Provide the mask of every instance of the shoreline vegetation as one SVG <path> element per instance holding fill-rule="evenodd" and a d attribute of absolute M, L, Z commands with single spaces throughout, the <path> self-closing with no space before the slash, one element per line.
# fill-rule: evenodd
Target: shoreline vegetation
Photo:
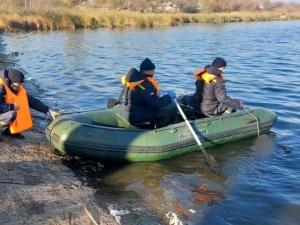
<path fill-rule="evenodd" d="M 241 12 L 193 13 L 144 13 L 135 11 L 117 10 L 108 10 L 83 6 L 78 6 L 71 8 L 61 8 L 48 10 L 32 9 L 0 9 L 0 32 L 35 31 L 45 31 L 65 29 L 96 28 L 111 28 L 109 29 L 130 27 L 143 28 L 147 28 L 163 26 L 177 26 L 192 23 L 214 23 L 219 24 L 223 23 L 240 22 L 268 21 L 281 20 L 296 20 L 300 19 L 300 12 L 272 12 L 267 11 Z"/>

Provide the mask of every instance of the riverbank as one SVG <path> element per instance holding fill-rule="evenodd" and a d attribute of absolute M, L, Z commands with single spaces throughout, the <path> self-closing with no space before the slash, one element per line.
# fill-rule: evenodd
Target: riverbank
<path fill-rule="evenodd" d="M 243 12 L 221 13 L 199 13 L 195 14 L 181 13 L 176 13 L 172 14 L 168 13 L 144 13 L 129 11 L 109 11 L 101 9 L 84 7 L 76 7 L 74 8 L 67 8 L 53 9 L 49 11 L 41 10 L 0 9 L 0 30 L 7 32 L 24 31 L 47 30 L 72 29 L 85 28 L 112 28 L 135 27 L 142 28 L 162 26 L 176 26 L 191 23 L 219 23 L 242 22 L 264 21 L 283 20 L 291 20 L 300 19 L 300 13 L 296 12 L 291 13 L 275 12 Z"/>
<path fill-rule="evenodd" d="M 95 191 L 90 188 L 82 186 L 80 180 L 74 176 L 73 171 L 63 164 L 61 158 L 55 155 L 45 140 L 45 136 L 34 131 L 25 133 L 26 140 L 17 140 L 9 138 L 4 138 L 4 142 L 0 143 L 0 218 L 0 224 L 37 224 L 50 224 L 67 225 L 84 224 L 88 225 L 93 224 L 110 224 L 114 225 L 118 224 L 105 208 L 101 208 L 95 204 L 93 197 Z"/>

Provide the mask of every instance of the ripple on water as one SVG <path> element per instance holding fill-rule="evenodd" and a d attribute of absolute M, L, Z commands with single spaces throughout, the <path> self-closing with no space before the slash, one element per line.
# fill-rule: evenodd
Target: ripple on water
<path fill-rule="evenodd" d="M 159 162 L 123 165 L 106 164 L 101 173 L 94 173 L 89 161 L 79 168 L 78 177 L 86 184 L 98 190 L 95 196 L 102 196 L 97 204 L 110 205 L 123 224 L 165 224 L 167 211 L 174 211 L 186 224 L 233 224 L 255 224 L 276 225 L 283 224 L 296 225 L 300 222 L 299 177 L 299 163 L 300 159 L 299 144 L 300 103 L 299 98 L 300 66 L 299 49 L 300 24 L 297 20 L 288 22 L 248 23 L 217 25 L 195 25 L 179 27 L 144 29 L 108 30 L 104 29 L 55 32 L 40 32 L 9 34 L 2 35 L 8 52 L 20 52 L 18 66 L 25 70 L 34 95 L 42 98 L 52 106 L 69 111 L 74 107 L 88 109 L 104 107 L 108 98 L 118 96 L 121 89 L 119 77 L 133 67 L 138 68 L 140 63 L 147 56 L 155 62 L 157 75 L 162 91 L 173 89 L 179 94 L 193 93 L 194 89 L 193 71 L 210 63 L 215 56 L 223 56 L 229 62 L 226 72 L 228 93 L 234 98 L 242 98 L 248 106 L 265 107 L 278 113 L 278 120 L 273 129 L 277 134 L 270 146 L 258 146 L 258 139 L 249 139 L 215 148 L 210 151 L 217 160 L 222 172 L 220 176 L 213 173 L 204 166 L 204 158 L 201 152 L 196 152 L 180 157 Z"/>

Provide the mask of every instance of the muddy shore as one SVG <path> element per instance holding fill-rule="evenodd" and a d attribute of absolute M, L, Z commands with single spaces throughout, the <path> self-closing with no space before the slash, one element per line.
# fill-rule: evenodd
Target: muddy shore
<path fill-rule="evenodd" d="M 0 225 L 35 224 L 35 225 L 44 224 L 68 225 L 101 224 L 106 224 L 113 225 L 118 224 L 110 214 L 106 207 L 101 208 L 95 204 L 93 197 L 95 190 L 83 186 L 80 180 L 76 178 L 72 170 L 62 163 L 62 158 L 53 151 L 47 142 L 43 134 L 33 130 L 24 134 L 26 138 L 25 140 L 18 140 L 7 137 L 0 143 Z"/>

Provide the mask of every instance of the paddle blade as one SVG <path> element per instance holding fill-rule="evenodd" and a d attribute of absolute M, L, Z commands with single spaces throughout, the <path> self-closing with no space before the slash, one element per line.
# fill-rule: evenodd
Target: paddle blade
<path fill-rule="evenodd" d="M 218 164 L 213 156 L 209 154 L 207 154 L 207 158 L 208 157 L 206 161 L 206 164 L 215 172 L 219 172 L 219 168 Z"/>
<path fill-rule="evenodd" d="M 120 104 L 120 101 L 116 99 L 112 98 L 110 99 L 108 99 L 107 104 L 107 108 L 109 109 L 113 108 L 117 105 Z"/>

